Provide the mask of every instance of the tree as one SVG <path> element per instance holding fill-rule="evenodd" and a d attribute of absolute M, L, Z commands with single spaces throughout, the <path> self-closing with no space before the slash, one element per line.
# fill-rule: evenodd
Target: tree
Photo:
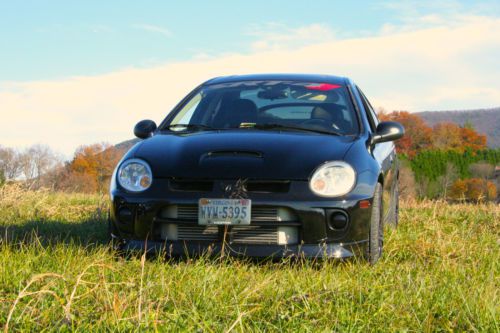
<path fill-rule="evenodd" d="M 469 165 L 469 170 L 472 176 L 477 178 L 486 179 L 490 179 L 493 177 L 495 170 L 495 166 L 491 164 L 484 162 L 479 162 Z"/>
<path fill-rule="evenodd" d="M 439 123 L 434 126 L 432 130 L 432 139 L 433 147 L 437 149 L 445 150 L 449 149 L 463 152 L 462 139 L 461 134 L 460 127 L 453 123 L 444 122 L 446 123 Z"/>
<path fill-rule="evenodd" d="M 482 179 L 476 178 L 470 178 L 472 179 L 458 180 L 453 184 L 450 193 L 450 198 L 457 200 L 464 200 L 478 202 L 489 200 L 495 200 L 497 196 L 497 192 L 495 184 L 493 182 Z"/>
<path fill-rule="evenodd" d="M 15 179 L 21 175 L 22 171 L 22 167 L 20 155 L 18 151 L 12 148 L 4 147 L 0 146 L 0 168 L 3 172 L 3 175 L 6 180 L 11 180 Z"/>
<path fill-rule="evenodd" d="M 462 153 L 468 149 L 473 151 L 485 149 L 487 140 L 485 135 L 478 134 L 472 127 L 468 126 L 461 127 L 453 123 L 438 123 L 433 128 L 432 136 L 433 140 L 433 147 L 437 149 L 458 151 Z"/>
<path fill-rule="evenodd" d="M 5 178 L 4 172 L 1 168 L 0 170 L 0 186 L 1 188 L 4 184 L 6 179 Z"/>
<path fill-rule="evenodd" d="M 450 192 L 450 198 L 457 200 L 465 200 L 466 198 L 467 188 L 467 184 L 465 180 L 458 179 L 452 186 Z"/>
<path fill-rule="evenodd" d="M 451 150 L 462 153 L 468 150 L 475 151 L 487 149 L 487 141 L 486 136 L 476 132 L 469 122 L 461 127 L 454 123 L 449 122 L 439 123 L 430 128 L 420 116 L 404 111 L 395 111 L 387 114 L 383 108 L 379 108 L 379 119 L 382 121 L 396 121 L 401 123 L 405 128 L 405 137 L 395 142 L 398 151 L 406 155 L 411 159 L 415 157 L 418 153 L 426 149 Z"/>
<path fill-rule="evenodd" d="M 416 196 L 416 184 L 413 172 L 412 172 L 411 168 L 404 163 L 401 163 L 399 173 L 399 194 L 402 199 L 414 199 Z"/>
<path fill-rule="evenodd" d="M 43 175 L 60 164 L 60 158 L 48 146 L 39 144 L 31 146 L 20 155 L 21 167 L 27 183 L 29 187 L 40 186 L 40 180 Z"/>
<path fill-rule="evenodd" d="M 121 158 L 123 152 L 110 144 L 104 143 L 99 143 L 95 144 L 89 145 L 79 147 L 75 153 L 75 157 L 70 164 L 70 170 L 77 174 L 71 176 L 81 180 L 85 178 L 88 183 L 86 186 L 85 191 L 103 191 L 107 185 L 116 165 Z"/>
<path fill-rule="evenodd" d="M 91 193 L 97 191 L 97 185 L 94 178 L 90 175 L 85 173 L 77 172 L 71 170 L 71 166 L 69 165 L 59 171 L 57 175 L 56 189 L 65 191 L 74 192 L 84 192 Z"/>
<path fill-rule="evenodd" d="M 395 111 L 391 113 L 384 113 L 383 108 L 379 114 L 380 121 L 395 121 L 401 123 L 405 129 L 405 136 L 395 142 L 397 148 L 399 152 L 406 154 L 411 158 L 415 156 L 420 150 L 426 149 L 432 147 L 432 129 L 426 124 L 422 118 L 414 114 L 412 114 L 406 111 Z"/>
<path fill-rule="evenodd" d="M 480 134 L 476 132 L 473 128 L 461 127 L 460 131 L 462 142 L 462 147 L 465 149 L 470 149 L 474 151 L 486 149 L 487 145 L 487 139 L 486 135 Z"/>
<path fill-rule="evenodd" d="M 458 174 L 457 169 L 454 164 L 448 162 L 446 165 L 446 169 L 444 175 L 438 178 L 442 192 L 442 196 L 446 201 L 448 193 L 448 190 L 456 180 L 458 178 Z"/>

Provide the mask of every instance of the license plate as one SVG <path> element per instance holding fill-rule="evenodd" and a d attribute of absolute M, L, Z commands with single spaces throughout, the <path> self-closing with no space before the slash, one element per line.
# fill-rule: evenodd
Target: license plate
<path fill-rule="evenodd" d="M 249 225 L 251 221 L 251 200 L 247 199 L 206 199 L 204 198 L 199 200 L 198 224 L 203 225 Z"/>

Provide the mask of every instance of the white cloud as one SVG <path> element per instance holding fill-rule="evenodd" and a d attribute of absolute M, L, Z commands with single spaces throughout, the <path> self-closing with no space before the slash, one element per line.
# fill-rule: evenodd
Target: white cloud
<path fill-rule="evenodd" d="M 164 36 L 165 37 L 170 37 L 173 35 L 171 31 L 169 29 L 159 26 L 147 24 L 134 24 L 133 26 L 134 28 L 146 31 L 160 34 Z"/>
<path fill-rule="evenodd" d="M 382 106 L 389 110 L 394 109 L 416 111 L 425 110 L 482 108 L 500 105 L 499 61 L 500 57 L 500 19 L 481 17 L 470 17 L 459 24 L 435 26 L 408 31 L 395 29 L 392 33 L 361 38 L 337 40 L 332 38 L 293 48 L 264 48 L 248 54 L 228 54 L 217 57 L 205 57 L 160 65 L 145 69 L 126 69 L 104 75 L 71 78 L 57 81 L 13 82 L 0 82 L 0 109 L 2 124 L 0 143 L 7 146 L 24 146 L 36 143 L 46 143 L 70 157 L 77 145 L 102 141 L 115 143 L 132 137 L 132 128 L 139 119 L 149 118 L 159 122 L 184 95 L 201 82 L 215 76 L 238 74 L 272 72 L 320 73 L 350 76 L 359 84 L 375 106 Z M 288 45 L 288 39 L 273 35 L 269 40 Z M 300 31 L 315 30 L 309 27 Z"/>
<path fill-rule="evenodd" d="M 257 40 L 253 42 L 251 46 L 254 51 L 259 51 L 278 50 L 294 48 L 312 44 L 325 42 L 333 40 L 335 35 L 333 30 L 326 24 L 313 24 L 295 28 L 291 28 L 281 23 L 272 22 L 262 25 L 253 25 L 248 30 L 246 34 L 257 38 Z"/>

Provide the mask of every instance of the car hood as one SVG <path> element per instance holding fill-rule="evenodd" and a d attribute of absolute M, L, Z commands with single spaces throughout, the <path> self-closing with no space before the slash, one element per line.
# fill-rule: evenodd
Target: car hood
<path fill-rule="evenodd" d="M 308 179 L 313 171 L 321 164 L 327 161 L 342 159 L 354 141 L 352 137 L 325 135 L 313 133 L 275 131 L 241 130 L 213 131 L 205 131 L 186 134 L 158 134 L 142 142 L 133 156 L 146 160 L 150 164 L 154 177 L 161 178 L 231 179 L 240 178 L 288 180 L 303 180 Z"/>

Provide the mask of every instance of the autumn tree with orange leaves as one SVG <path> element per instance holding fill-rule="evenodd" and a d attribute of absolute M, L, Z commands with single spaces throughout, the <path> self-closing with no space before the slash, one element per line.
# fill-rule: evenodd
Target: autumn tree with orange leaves
<path fill-rule="evenodd" d="M 473 128 L 466 127 L 464 126 L 465 127 L 460 127 L 462 140 L 463 144 L 464 147 L 469 148 L 473 150 L 479 150 L 486 149 L 487 145 L 487 139 L 486 135 L 480 134 L 476 132 Z"/>
<path fill-rule="evenodd" d="M 450 150 L 462 153 L 469 149 L 474 151 L 486 149 L 486 136 L 478 133 L 473 128 L 465 126 L 461 127 L 453 123 L 440 123 L 431 128 L 425 122 L 420 116 L 404 111 L 395 111 L 389 114 L 381 110 L 379 117 L 381 121 L 396 121 L 401 123 L 405 128 L 405 136 L 396 142 L 396 146 L 399 152 L 405 154 L 411 159 L 420 151 L 427 149 Z"/>
<path fill-rule="evenodd" d="M 416 155 L 417 152 L 421 150 L 431 148 L 432 144 L 432 130 L 424 121 L 421 117 L 406 111 L 395 111 L 391 113 L 386 113 L 382 111 L 378 114 L 381 121 L 395 121 L 401 123 L 405 129 L 405 136 L 395 142 L 398 151 L 402 153 L 407 154 L 410 158 Z"/>
<path fill-rule="evenodd" d="M 478 133 L 468 124 L 462 126 L 449 122 L 438 123 L 432 127 L 428 126 L 420 116 L 404 111 L 386 112 L 382 109 L 379 113 L 380 121 L 398 121 L 405 127 L 405 137 L 395 142 L 397 149 L 406 159 L 407 163 L 401 167 L 401 175 L 407 174 L 412 177 L 400 177 L 400 188 L 415 188 L 416 193 L 421 197 L 440 198 L 447 199 L 449 193 L 450 198 L 457 200 L 462 197 L 466 200 L 476 201 L 481 200 L 494 200 L 496 193 L 490 179 L 470 179 L 472 171 L 469 172 L 468 168 L 471 163 L 479 164 L 474 169 L 485 169 L 484 165 L 491 169 L 499 162 L 500 152 L 493 150 L 488 150 L 486 136 Z"/>
<path fill-rule="evenodd" d="M 469 201 L 478 202 L 491 200 L 495 200 L 497 197 L 497 190 L 494 183 L 490 181 L 484 179 L 476 178 L 470 178 L 472 179 L 458 180 L 451 186 L 451 193 L 450 197 L 454 200 Z"/>
<path fill-rule="evenodd" d="M 474 151 L 484 149 L 486 148 L 486 136 L 479 134 L 473 129 L 459 126 L 453 123 L 438 123 L 433 128 L 432 132 L 433 144 L 433 148 L 444 150 L 454 150 L 459 152 L 463 152 L 467 149 L 470 149 Z"/>
<path fill-rule="evenodd" d="M 102 192 L 107 188 L 111 176 L 116 165 L 122 156 L 123 152 L 113 146 L 106 143 L 98 143 L 79 147 L 76 151 L 75 155 L 69 166 L 71 173 L 71 177 L 78 179 L 80 183 L 85 184 L 83 191 L 92 192 L 97 191 Z"/>

